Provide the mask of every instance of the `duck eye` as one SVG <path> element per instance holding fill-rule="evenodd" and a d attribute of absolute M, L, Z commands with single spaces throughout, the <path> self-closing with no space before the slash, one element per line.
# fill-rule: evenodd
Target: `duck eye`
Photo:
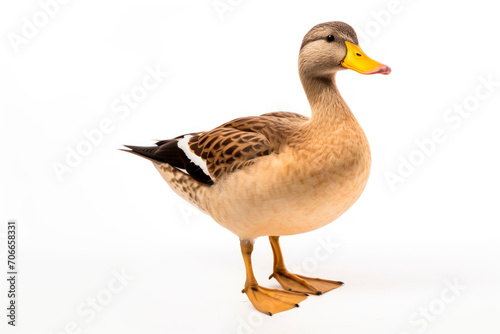
<path fill-rule="evenodd" d="M 327 38 L 328 43 L 329 42 L 333 42 L 335 38 L 334 37 L 333 35 L 328 35 Z"/>

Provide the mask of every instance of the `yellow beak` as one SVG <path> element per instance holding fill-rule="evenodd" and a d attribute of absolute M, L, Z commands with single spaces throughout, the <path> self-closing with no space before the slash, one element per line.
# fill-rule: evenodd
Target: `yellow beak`
<path fill-rule="evenodd" d="M 391 73 L 391 69 L 386 65 L 380 63 L 366 56 L 359 46 L 349 42 L 345 41 L 347 48 L 347 55 L 341 63 L 344 67 L 366 75 L 379 73 L 382 74 L 387 75 Z"/>

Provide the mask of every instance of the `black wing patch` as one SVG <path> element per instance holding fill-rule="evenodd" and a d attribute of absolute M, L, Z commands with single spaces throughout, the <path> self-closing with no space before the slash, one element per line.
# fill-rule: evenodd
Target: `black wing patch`
<path fill-rule="evenodd" d="M 210 176 L 205 173 L 201 168 L 190 160 L 186 155 L 183 150 L 178 147 L 178 140 L 175 139 L 157 142 L 157 146 L 145 147 L 124 145 L 131 150 L 131 152 L 154 161 L 171 164 L 170 165 L 179 169 L 183 169 L 192 177 L 197 181 L 209 185 L 213 185 L 214 183 Z"/>

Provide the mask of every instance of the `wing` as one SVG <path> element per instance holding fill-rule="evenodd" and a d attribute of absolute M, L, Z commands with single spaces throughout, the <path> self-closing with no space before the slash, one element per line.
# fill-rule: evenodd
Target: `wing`
<path fill-rule="evenodd" d="M 188 134 L 171 139 L 157 142 L 157 146 L 149 147 L 126 146 L 134 153 L 154 161 L 167 163 L 174 167 L 191 176 L 197 181 L 211 185 L 218 179 L 235 171 L 246 167 L 254 163 L 259 158 L 278 152 L 286 143 L 287 137 L 296 130 L 298 125 L 308 120 L 308 118 L 299 114 L 282 112 L 274 112 L 255 117 L 244 117 L 226 123 L 210 131 Z"/>
<path fill-rule="evenodd" d="M 228 127 L 220 127 L 208 132 L 190 138 L 189 143 L 189 147 L 193 153 L 204 161 L 211 176 L 217 178 L 252 164 L 256 158 L 268 155 L 274 151 L 270 142 L 263 134 L 255 132 L 243 130 L 227 126 Z"/>

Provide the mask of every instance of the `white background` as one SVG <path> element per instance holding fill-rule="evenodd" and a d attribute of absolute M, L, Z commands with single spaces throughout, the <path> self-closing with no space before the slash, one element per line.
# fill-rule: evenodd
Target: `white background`
<path fill-rule="evenodd" d="M 385 333 L 498 333 L 500 261 L 499 202 L 500 83 L 497 5 L 487 0 L 468 2 L 419 0 L 335 1 L 307 1 L 222 0 L 231 10 L 218 14 L 213 1 L 75 0 L 64 4 L 44 23 L 39 1 L 1 2 L 0 97 L 0 175 L 1 267 L 4 272 L 6 220 L 19 220 L 19 293 L 18 328 L 5 325 L 6 280 L 0 280 L 1 333 Z M 311 296 L 299 308 L 270 317 L 257 313 L 241 291 L 244 283 L 244 269 L 237 238 L 178 199 L 149 162 L 117 150 L 122 144 L 145 145 L 184 133 L 209 129 L 234 118 L 279 110 L 311 113 L 297 74 L 297 54 L 303 36 L 314 24 L 337 19 L 351 24 L 360 36 L 361 46 L 369 56 L 393 67 L 391 76 L 364 76 L 348 70 L 338 74 L 339 89 L 368 135 L 373 155 L 372 175 L 363 196 L 347 213 L 332 224 L 307 234 L 281 239 L 288 267 L 306 275 L 345 281 L 346 285 L 321 297 Z M 64 163 L 69 151 L 87 140 L 83 132 L 93 131 L 107 118 L 113 126 L 70 171 L 58 177 L 53 165 Z M 149 68 L 168 72 L 168 76 L 127 114 L 114 112 L 122 96 L 140 88 Z M 256 276 L 264 286 L 278 287 L 276 281 L 266 280 L 272 269 L 272 254 L 266 239 L 257 240 L 253 258 Z M 391 188 L 386 176 L 399 171 L 400 159 L 420 158 L 416 167 Z M 35 15 L 43 26 L 16 47 L 11 41 Z M 415 142 L 429 139 L 440 128 L 446 139 L 423 156 Z M 112 274 L 123 271 L 133 277 L 114 294 L 107 286 L 120 287 Z M 465 105 L 471 110 L 463 120 L 451 108 Z M 446 289 L 451 281 L 461 286 L 456 294 Z M 489 90 L 480 82 L 489 78 L 497 84 Z M 87 303 L 94 298 L 101 301 L 96 312 Z"/>

